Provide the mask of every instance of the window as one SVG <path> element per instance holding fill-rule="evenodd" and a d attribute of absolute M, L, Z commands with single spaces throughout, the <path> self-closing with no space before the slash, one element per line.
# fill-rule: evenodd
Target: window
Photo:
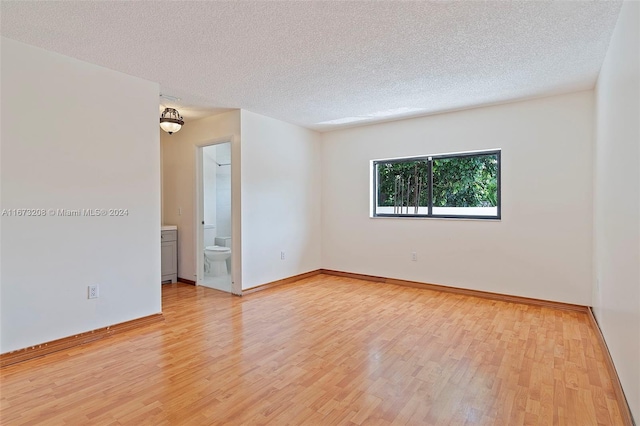
<path fill-rule="evenodd" d="M 397 159 L 379 160 L 372 162 L 374 179 L 373 210 L 373 217 L 422 217 L 500 219 L 500 150 L 437 155 Z"/>

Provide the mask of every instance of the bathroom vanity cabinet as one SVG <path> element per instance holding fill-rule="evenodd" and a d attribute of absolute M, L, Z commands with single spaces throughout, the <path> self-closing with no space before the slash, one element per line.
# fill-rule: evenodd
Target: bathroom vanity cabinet
<path fill-rule="evenodd" d="M 163 226 L 161 233 L 161 268 L 162 282 L 169 281 L 174 284 L 177 280 L 177 229 L 171 229 L 165 230 Z"/>

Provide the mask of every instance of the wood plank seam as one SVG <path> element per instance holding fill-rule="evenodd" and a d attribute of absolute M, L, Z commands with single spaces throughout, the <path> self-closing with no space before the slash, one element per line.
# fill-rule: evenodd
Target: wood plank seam
<path fill-rule="evenodd" d="M 0 355 L 0 368 L 44 356 L 49 354 L 96 341 L 110 336 L 146 326 L 152 324 L 164 321 L 163 313 L 159 313 L 101 328 L 58 339 L 5 353 Z"/>

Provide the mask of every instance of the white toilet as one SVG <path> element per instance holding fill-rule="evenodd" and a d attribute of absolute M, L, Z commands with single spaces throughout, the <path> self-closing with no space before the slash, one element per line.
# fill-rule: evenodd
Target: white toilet
<path fill-rule="evenodd" d="M 212 276 L 223 276 L 228 274 L 227 263 L 226 261 L 231 257 L 231 249 L 227 247 L 214 246 L 205 246 L 205 273 Z"/>
<path fill-rule="evenodd" d="M 215 237 L 215 226 L 208 224 L 204 224 L 204 242 L 205 246 L 204 255 L 204 271 L 207 276 L 223 276 L 229 274 L 228 264 L 231 256 L 230 237 L 229 239 L 229 243 L 223 238 Z"/>
<path fill-rule="evenodd" d="M 222 237 L 215 237 L 214 241 L 216 246 L 232 248 L 231 243 L 231 237 L 227 237 L 226 236 Z M 231 258 L 229 257 L 226 261 L 227 266 L 227 270 L 231 273 Z"/>

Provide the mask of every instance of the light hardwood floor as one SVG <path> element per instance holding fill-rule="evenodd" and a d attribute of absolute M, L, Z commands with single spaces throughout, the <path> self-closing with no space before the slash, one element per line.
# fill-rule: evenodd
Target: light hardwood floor
<path fill-rule="evenodd" d="M 238 298 L 214 290 L 177 283 L 163 287 L 163 309 L 166 321 L 0 370 L 0 418 L 3 425 L 43 424 L 96 425 L 304 424 L 315 425 L 347 424 L 506 425 L 620 425 L 621 417 L 602 354 L 586 314 L 351 279 L 321 275 Z"/>

